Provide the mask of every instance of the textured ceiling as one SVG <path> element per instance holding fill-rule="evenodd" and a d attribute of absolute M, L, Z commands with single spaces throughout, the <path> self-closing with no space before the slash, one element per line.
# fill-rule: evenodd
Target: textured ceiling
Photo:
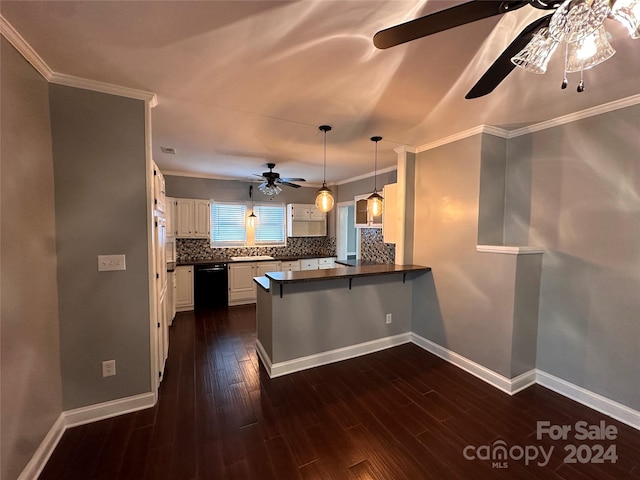
<path fill-rule="evenodd" d="M 373 135 L 380 135 L 378 169 L 395 165 L 394 148 L 400 145 L 418 146 L 482 124 L 513 129 L 640 93 L 640 40 L 633 40 L 611 19 L 605 22 L 617 54 L 609 61 L 585 73 L 586 92 L 578 94 L 575 90 L 579 74 L 570 76 L 570 87 L 564 91 L 559 88 L 562 78 L 562 53 L 557 52 L 544 76 L 516 70 L 490 95 L 469 101 L 463 96 L 512 39 L 532 20 L 547 13 L 527 7 L 505 15 L 483 20 L 386 50 L 377 50 L 371 42 L 375 31 L 463 2 L 338 0 L 277 1 L 94 1 L 1 1 L 0 12 L 55 72 L 155 92 L 160 103 L 153 111 L 153 155 L 162 170 L 196 175 L 242 178 L 264 171 L 266 161 L 278 164 L 276 170 L 286 177 L 303 177 L 312 183 L 322 183 L 322 134 L 317 127 L 323 123 L 334 126 L 327 138 L 327 180 L 332 183 L 373 171 Z M 176 156 L 162 153 L 159 146 L 175 147 Z"/>

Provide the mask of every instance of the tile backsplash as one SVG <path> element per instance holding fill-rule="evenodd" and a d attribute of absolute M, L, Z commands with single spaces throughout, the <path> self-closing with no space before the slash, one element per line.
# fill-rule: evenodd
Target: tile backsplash
<path fill-rule="evenodd" d="M 383 241 L 382 229 L 378 228 L 361 228 L 361 237 L 360 256 L 362 260 L 373 261 L 379 263 L 395 263 L 395 244 L 388 244 Z"/>
<path fill-rule="evenodd" d="M 303 256 L 310 256 L 327 257 L 336 255 L 336 241 L 334 237 L 289 237 L 287 241 L 287 247 L 248 247 L 226 248 L 211 248 L 209 239 L 176 239 L 176 254 L 178 262 L 184 262 L 236 256 L 263 255 L 268 255 L 276 257 Z"/>

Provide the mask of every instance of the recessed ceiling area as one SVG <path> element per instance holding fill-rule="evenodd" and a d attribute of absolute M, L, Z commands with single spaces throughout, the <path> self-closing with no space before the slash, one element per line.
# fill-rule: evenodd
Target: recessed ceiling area
<path fill-rule="evenodd" d="M 373 172 L 373 135 L 383 136 L 378 148 L 378 170 L 396 165 L 396 146 L 418 146 L 484 124 L 513 129 L 540 122 L 640 93 L 640 40 L 633 40 L 615 21 L 604 21 L 617 53 L 605 63 L 585 72 L 585 93 L 575 93 L 579 74 L 570 75 L 568 90 L 560 90 L 563 75 L 562 55 L 554 56 L 545 75 L 537 75 L 517 69 L 489 95 L 468 101 L 463 97 L 508 44 L 529 22 L 548 13 L 528 6 L 506 14 L 481 20 L 385 50 L 375 48 L 371 39 L 378 30 L 464 2 L 379 0 L 345 1 L 320 0 L 298 1 L 106 1 L 1 1 L 0 12 L 55 72 L 157 93 L 159 105 L 152 110 L 153 158 L 164 172 L 200 176 L 242 179 L 264 171 L 264 163 L 274 163 L 289 177 L 305 177 L 310 185 L 323 183 L 323 137 L 317 126 L 327 123 L 333 127 L 327 138 L 327 184 Z M 175 154 L 162 152 L 161 146 L 175 148 Z"/>

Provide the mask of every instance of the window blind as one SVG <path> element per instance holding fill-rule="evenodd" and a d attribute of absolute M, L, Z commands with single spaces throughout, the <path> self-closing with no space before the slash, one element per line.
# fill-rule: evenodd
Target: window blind
<path fill-rule="evenodd" d="M 211 201 L 211 240 L 213 246 L 246 245 L 246 232 L 246 205 L 242 204 L 237 204 L 217 202 Z"/>
<path fill-rule="evenodd" d="M 255 227 L 254 242 L 257 244 L 285 244 L 285 209 L 284 205 L 254 205 L 254 211 L 258 219 Z"/>

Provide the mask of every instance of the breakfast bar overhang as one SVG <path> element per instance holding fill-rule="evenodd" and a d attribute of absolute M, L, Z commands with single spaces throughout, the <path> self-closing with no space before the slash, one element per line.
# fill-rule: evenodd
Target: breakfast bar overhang
<path fill-rule="evenodd" d="M 344 267 L 324 270 L 281 272 L 268 272 L 265 276 L 253 278 L 258 285 L 256 313 L 258 354 L 269 375 L 274 377 L 372 352 L 411 341 L 412 318 L 426 309 L 424 303 L 430 301 L 423 293 L 425 284 L 430 281 L 431 269 L 425 266 L 383 264 Z"/>

